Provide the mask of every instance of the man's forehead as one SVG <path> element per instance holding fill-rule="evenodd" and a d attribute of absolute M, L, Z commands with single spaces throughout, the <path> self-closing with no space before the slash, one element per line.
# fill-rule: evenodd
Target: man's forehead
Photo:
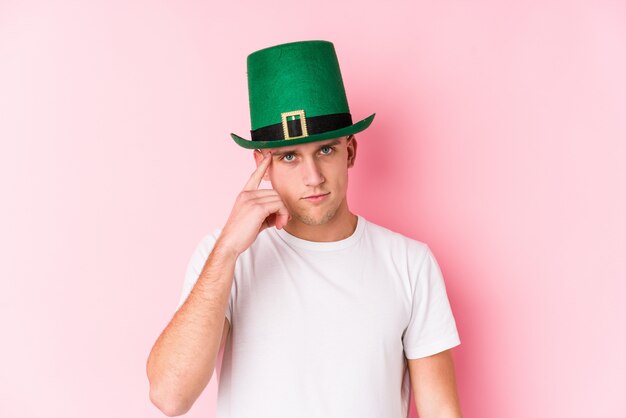
<path fill-rule="evenodd" d="M 266 152 L 271 151 L 273 155 L 280 155 L 288 153 L 296 153 L 301 152 L 309 148 L 317 149 L 321 147 L 341 144 L 341 142 L 347 137 L 342 137 L 321 141 L 317 141 L 305 144 L 300 144 L 291 146 L 287 146 L 272 148 L 268 148 L 261 150 L 263 154 L 268 153 Z"/>

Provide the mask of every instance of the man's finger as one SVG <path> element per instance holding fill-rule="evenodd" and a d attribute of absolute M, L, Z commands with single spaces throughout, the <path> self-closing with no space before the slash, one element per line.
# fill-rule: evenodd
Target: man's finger
<path fill-rule="evenodd" d="M 256 169 L 252 174 L 248 181 L 242 190 L 256 190 L 259 186 L 262 179 L 272 159 L 271 152 L 268 152 L 264 158 Z"/>
<path fill-rule="evenodd" d="M 268 226 L 273 226 L 278 224 L 281 228 L 286 225 L 290 218 L 290 214 L 283 201 L 279 199 L 272 201 L 266 202 L 265 201 L 263 205 L 268 214 L 266 221 Z"/>
<path fill-rule="evenodd" d="M 276 218 L 275 222 L 276 226 L 282 229 L 289 221 L 291 219 L 291 215 L 288 213 L 279 212 L 276 214 Z"/>

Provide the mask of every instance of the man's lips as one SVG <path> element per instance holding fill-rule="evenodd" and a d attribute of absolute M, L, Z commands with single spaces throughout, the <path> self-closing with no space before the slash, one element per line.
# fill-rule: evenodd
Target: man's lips
<path fill-rule="evenodd" d="M 307 196 L 304 198 L 306 199 L 310 198 L 314 198 L 327 195 L 331 192 L 327 192 L 329 193 L 315 195 Z"/>

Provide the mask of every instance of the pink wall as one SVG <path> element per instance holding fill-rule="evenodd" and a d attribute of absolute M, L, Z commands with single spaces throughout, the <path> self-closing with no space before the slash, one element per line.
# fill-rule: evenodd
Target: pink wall
<path fill-rule="evenodd" d="M 358 159 L 351 173 L 350 206 L 357 214 L 430 244 L 442 268 L 463 344 L 454 350 L 462 405 L 466 418 L 626 417 L 622 388 L 626 370 L 625 305 L 626 175 L 626 6 L 618 1 L 457 2 L 314 2 L 305 14 L 283 2 L 243 2 L 95 1 L 4 1 L 0 2 L 0 189 L 2 194 L 0 288 L 1 417 L 158 417 L 162 414 L 149 401 L 145 362 L 153 342 L 172 315 L 179 298 L 185 266 L 200 237 L 225 222 L 233 200 L 254 167 L 252 154 L 231 142 L 230 131 L 248 136 L 249 124 L 245 60 L 248 52 L 279 43 L 308 39 L 327 39 L 335 42 L 354 119 L 377 113 L 371 128 L 359 134 Z M 217 383 L 213 380 L 187 416 L 213 417 Z"/>

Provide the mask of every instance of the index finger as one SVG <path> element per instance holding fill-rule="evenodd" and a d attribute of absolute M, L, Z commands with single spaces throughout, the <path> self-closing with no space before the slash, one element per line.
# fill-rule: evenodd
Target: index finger
<path fill-rule="evenodd" d="M 272 155 L 270 151 L 264 158 L 250 177 L 248 181 L 242 190 L 256 190 L 259 186 L 262 179 L 272 159 Z"/>

